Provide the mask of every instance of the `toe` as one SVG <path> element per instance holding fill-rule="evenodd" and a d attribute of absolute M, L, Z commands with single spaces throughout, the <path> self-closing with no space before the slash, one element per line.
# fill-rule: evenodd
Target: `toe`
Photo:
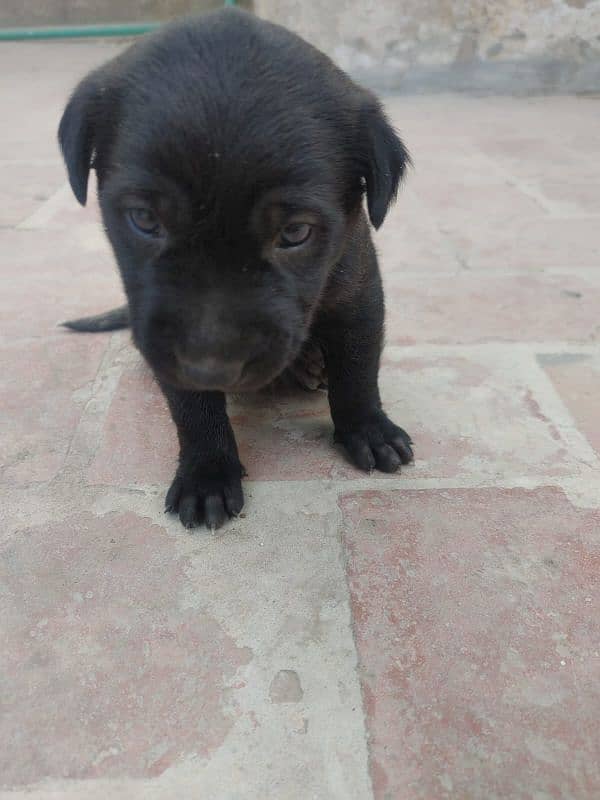
<path fill-rule="evenodd" d="M 414 454 L 411 445 L 412 443 L 409 436 L 403 432 L 403 434 L 396 435 L 391 441 L 390 443 L 400 458 L 402 463 L 407 464 L 414 460 Z"/>
<path fill-rule="evenodd" d="M 181 523 L 187 528 L 190 529 L 194 527 L 197 523 L 197 511 L 196 509 L 197 503 L 195 494 L 187 494 L 179 501 L 179 515 Z"/>
<path fill-rule="evenodd" d="M 207 527 L 212 530 L 215 530 L 221 527 L 227 516 L 222 498 L 220 494 L 211 494 L 206 497 L 204 505 L 204 520 Z"/>
<path fill-rule="evenodd" d="M 242 509 L 244 504 L 244 500 L 243 491 L 241 485 L 237 484 L 236 485 L 224 487 L 224 495 L 227 512 L 232 516 L 238 516 Z"/>
<path fill-rule="evenodd" d="M 389 473 L 395 472 L 399 469 L 401 462 L 401 457 L 394 448 L 387 444 L 383 444 L 375 447 L 373 449 L 377 469 L 384 472 Z"/>
<path fill-rule="evenodd" d="M 373 454 L 372 449 L 368 441 L 365 437 L 357 436 L 351 436 L 345 442 L 346 448 L 350 458 L 357 467 L 367 472 L 371 472 L 375 466 L 375 458 Z"/>
<path fill-rule="evenodd" d="M 182 488 L 182 482 L 180 478 L 176 476 L 168 491 L 165 500 L 165 511 L 170 513 L 176 512 L 178 510 L 180 497 Z"/>

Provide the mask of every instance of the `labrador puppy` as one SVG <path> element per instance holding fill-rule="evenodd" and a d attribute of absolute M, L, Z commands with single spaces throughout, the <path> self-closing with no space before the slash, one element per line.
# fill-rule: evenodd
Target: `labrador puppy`
<path fill-rule="evenodd" d="M 336 442 L 343 444 L 351 461 L 362 470 L 392 472 L 413 459 L 410 436 L 387 417 L 379 400 L 378 377 L 384 318 L 382 284 L 369 226 L 381 226 L 410 159 L 406 149 L 387 120 L 376 97 L 356 85 L 323 54 L 294 34 L 239 10 L 230 9 L 173 23 L 141 40 L 84 79 L 75 90 L 60 121 L 59 138 L 73 193 L 85 205 L 89 170 L 96 170 L 101 213 L 122 277 L 128 306 L 102 315 L 65 324 L 76 330 L 109 330 L 130 324 L 135 344 L 157 377 L 177 428 L 180 451 L 178 468 L 166 498 L 166 510 L 176 513 L 187 528 L 203 523 L 213 530 L 243 509 L 243 468 L 226 410 L 225 394 L 257 390 L 286 375 L 309 387 L 326 382 Z"/>

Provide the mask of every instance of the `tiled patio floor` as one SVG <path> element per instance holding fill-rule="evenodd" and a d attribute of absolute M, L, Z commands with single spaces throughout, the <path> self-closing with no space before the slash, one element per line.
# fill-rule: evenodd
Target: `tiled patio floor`
<path fill-rule="evenodd" d="M 174 433 L 165 406 L 126 333 L 78 337 L 56 327 L 57 320 L 110 308 L 122 295 L 94 202 L 82 211 L 69 193 L 55 142 L 56 126 L 67 91 L 87 69 L 114 53 L 114 43 L 1 45 L 0 91 L 6 113 L 0 126 L 1 394 L 2 524 L 0 530 L 0 797 L 31 800 L 217 798 L 377 800 L 598 800 L 600 788 L 600 99 L 579 97 L 515 98 L 435 96 L 387 98 L 388 108 L 417 164 L 377 240 L 387 289 L 388 329 L 381 383 L 385 404 L 416 441 L 416 463 L 395 477 L 359 474 L 333 446 L 324 395 L 236 401 L 230 411 L 248 473 L 245 514 L 214 535 L 188 532 L 161 510 L 176 455 Z"/>

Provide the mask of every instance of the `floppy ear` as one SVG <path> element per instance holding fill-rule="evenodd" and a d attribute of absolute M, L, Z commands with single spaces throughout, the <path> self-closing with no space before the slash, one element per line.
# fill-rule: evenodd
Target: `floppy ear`
<path fill-rule="evenodd" d="M 367 202 L 370 220 L 377 230 L 384 220 L 391 203 L 395 200 L 398 188 L 407 167 L 412 163 L 408 151 L 388 121 L 379 103 L 375 101 L 361 110 L 361 159 L 362 177 L 366 183 Z"/>
<path fill-rule="evenodd" d="M 98 116 L 98 107 L 100 95 L 100 90 L 94 75 L 90 75 L 79 84 L 73 93 L 66 107 L 59 125 L 58 136 L 59 142 L 67 169 L 70 184 L 74 194 L 81 205 L 85 205 L 87 197 L 87 188 L 89 172 L 92 165 L 95 141 L 95 127 Z"/>

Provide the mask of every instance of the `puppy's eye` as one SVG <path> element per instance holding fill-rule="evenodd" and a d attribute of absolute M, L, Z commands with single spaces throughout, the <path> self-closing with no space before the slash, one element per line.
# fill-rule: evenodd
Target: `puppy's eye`
<path fill-rule="evenodd" d="M 306 223 L 292 223 L 282 228 L 279 235 L 279 241 L 278 246 L 281 248 L 290 248 L 297 247 L 303 244 L 310 238 L 312 231 L 312 226 Z"/>
<path fill-rule="evenodd" d="M 164 236 L 164 229 L 155 213 L 149 208 L 140 207 L 129 209 L 127 213 L 130 223 L 136 232 L 145 236 L 159 238 Z"/>

